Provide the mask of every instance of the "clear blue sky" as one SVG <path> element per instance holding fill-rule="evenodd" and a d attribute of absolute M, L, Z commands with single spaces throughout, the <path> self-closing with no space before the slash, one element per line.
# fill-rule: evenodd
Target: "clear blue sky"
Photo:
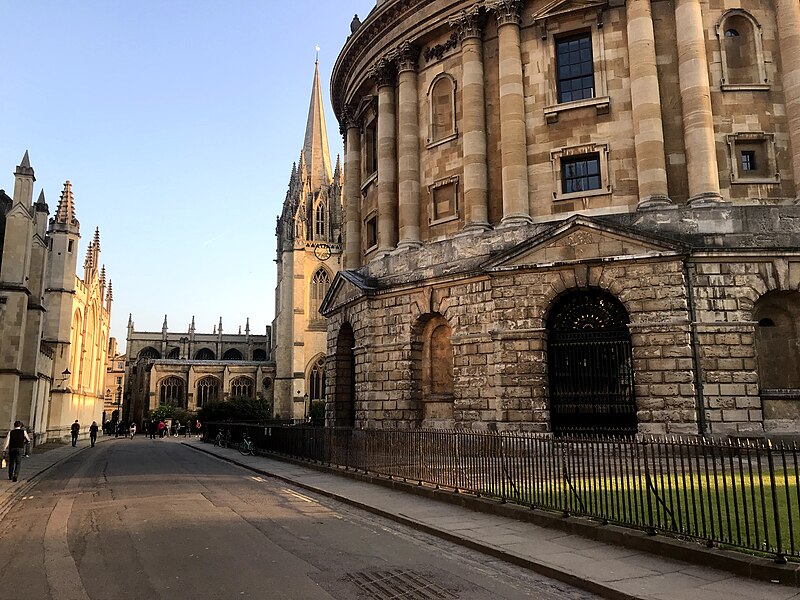
<path fill-rule="evenodd" d="M 285 196 L 292 164 L 300 155 L 311 92 L 316 44 L 320 46 L 320 65 L 332 158 L 342 152 L 342 142 L 328 99 L 330 72 L 356 12 L 363 19 L 376 2 L 372 0 L 225 0 L 1 0 L 0 5 L 2 73 L 0 99 L 0 189 L 13 190 L 13 171 L 27 148 L 36 174 L 36 196 L 43 187 L 52 215 L 65 180 L 71 179 L 81 231 L 79 273 L 95 227 L 100 226 L 102 257 L 113 285 L 112 333 L 123 347 L 128 316 L 132 312 L 137 330 L 160 330 L 165 312 L 172 331 L 185 331 L 194 314 L 199 331 L 210 331 L 222 315 L 225 332 L 236 332 L 249 316 L 253 332 L 262 333 L 274 316 L 275 262 L 275 225 Z"/>

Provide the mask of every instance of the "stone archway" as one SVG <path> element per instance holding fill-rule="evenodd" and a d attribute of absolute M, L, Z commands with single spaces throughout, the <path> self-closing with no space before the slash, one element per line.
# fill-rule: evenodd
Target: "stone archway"
<path fill-rule="evenodd" d="M 636 434 L 638 427 L 634 389 L 630 332 L 628 328 L 628 313 L 620 301 L 610 294 L 600 290 L 580 290 L 567 293 L 554 303 L 547 319 L 548 374 L 551 428 L 555 434 L 626 435 Z"/>
<path fill-rule="evenodd" d="M 417 421 L 421 427 L 442 428 L 451 428 L 454 424 L 454 366 L 453 349 L 451 341 L 452 330 L 447 320 L 440 313 L 430 313 L 422 316 L 415 327 L 412 336 L 412 379 L 417 408 Z"/>

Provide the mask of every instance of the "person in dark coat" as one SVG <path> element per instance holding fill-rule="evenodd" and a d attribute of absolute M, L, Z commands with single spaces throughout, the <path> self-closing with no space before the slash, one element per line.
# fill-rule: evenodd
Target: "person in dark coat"
<path fill-rule="evenodd" d="M 80 425 L 77 418 L 71 426 L 71 436 L 72 446 L 75 447 L 77 443 L 78 436 L 80 431 Z"/>
<path fill-rule="evenodd" d="M 21 421 L 15 421 L 13 429 L 7 434 L 2 453 L 4 458 L 8 453 L 8 478 L 14 482 L 18 480 L 21 464 L 21 460 L 25 450 L 26 443 L 30 443 L 30 440 L 22 425 Z"/>
<path fill-rule="evenodd" d="M 94 420 L 89 428 L 90 438 L 91 447 L 94 447 L 96 442 L 99 428 L 96 422 Z"/>

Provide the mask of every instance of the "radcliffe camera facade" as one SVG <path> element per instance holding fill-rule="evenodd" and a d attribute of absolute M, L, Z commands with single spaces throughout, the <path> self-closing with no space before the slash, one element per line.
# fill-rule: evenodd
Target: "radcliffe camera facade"
<path fill-rule="evenodd" d="M 362 21 L 353 19 L 352 33 L 337 59 L 331 83 L 332 102 L 345 139 L 343 271 L 336 276 L 320 310 L 328 319 L 327 424 L 371 428 L 427 427 L 555 432 L 753 435 L 795 433 L 800 425 L 800 352 L 797 331 L 800 308 L 800 207 L 800 62 L 800 14 L 800 4 L 791 0 L 701 3 L 697 0 L 604 2 L 453 1 L 384 0 Z"/>

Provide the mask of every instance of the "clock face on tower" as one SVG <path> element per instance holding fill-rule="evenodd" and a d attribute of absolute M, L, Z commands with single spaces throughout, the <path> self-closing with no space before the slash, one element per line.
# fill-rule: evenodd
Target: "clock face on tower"
<path fill-rule="evenodd" d="M 314 251 L 315 256 L 320 260 L 325 261 L 331 256 L 331 252 L 330 247 L 326 244 L 321 244 L 316 247 Z"/>

